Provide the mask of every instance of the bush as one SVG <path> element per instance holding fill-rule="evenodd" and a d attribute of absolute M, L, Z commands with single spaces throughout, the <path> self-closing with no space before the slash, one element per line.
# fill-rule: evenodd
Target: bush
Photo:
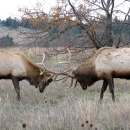
<path fill-rule="evenodd" d="M 7 36 L 0 38 L 0 47 L 8 47 L 9 46 L 10 47 L 14 45 L 13 38 L 11 36 L 10 38 L 8 34 Z"/>

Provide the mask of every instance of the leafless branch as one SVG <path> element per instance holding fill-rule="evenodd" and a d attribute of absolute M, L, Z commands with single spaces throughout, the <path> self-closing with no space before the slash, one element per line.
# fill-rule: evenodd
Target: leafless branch
<path fill-rule="evenodd" d="M 121 38 L 123 37 L 121 37 L 124 25 L 123 23 L 120 29 L 119 36 L 119 37 L 116 47 L 118 48 L 121 41 Z M 126 15 L 125 16 L 124 21 L 126 21 L 126 19 L 130 11 L 130 7 Z"/>

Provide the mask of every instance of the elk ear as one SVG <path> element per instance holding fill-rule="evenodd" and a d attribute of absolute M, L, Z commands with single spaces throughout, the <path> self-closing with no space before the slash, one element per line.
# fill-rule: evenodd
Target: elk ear
<path fill-rule="evenodd" d="M 38 75 L 43 75 L 44 72 L 40 69 L 40 74 Z"/>

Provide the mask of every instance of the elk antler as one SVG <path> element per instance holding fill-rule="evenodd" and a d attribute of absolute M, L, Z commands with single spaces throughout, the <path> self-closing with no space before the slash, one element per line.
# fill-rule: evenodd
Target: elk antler
<path fill-rule="evenodd" d="M 41 63 L 36 63 L 36 64 L 45 66 L 44 63 L 45 58 L 45 54 L 43 52 L 42 55 L 43 53 L 43 58 Z"/>
<path fill-rule="evenodd" d="M 67 48 L 68 54 L 69 52 L 69 57 L 68 61 L 57 62 L 59 63 L 57 64 L 68 64 L 69 68 L 71 67 L 71 53 L 69 49 L 70 48 Z"/>
<path fill-rule="evenodd" d="M 68 73 L 71 71 L 71 73 L 73 71 L 74 73 L 74 69 L 66 69 L 68 70 L 65 69 L 61 72 L 56 72 L 48 70 L 44 68 L 44 69 L 45 69 L 44 73 L 43 71 L 42 74 L 49 73 L 53 74 L 51 78 L 54 78 L 53 81 L 57 81 L 64 80 L 61 82 L 65 82 L 68 78 L 71 78 L 71 83 L 69 89 L 73 84 L 73 80 L 76 79 L 74 75 L 73 72 L 72 74 Z M 67 48 L 68 51 L 70 55 L 69 60 L 68 62 L 58 62 L 63 64 L 65 64 L 63 63 L 71 65 L 71 54 L 69 49 Z M 44 67 L 44 63 L 43 63 L 45 58 L 45 54 L 43 52 L 42 55 L 43 53 L 43 58 L 41 63 L 35 63 L 38 64 L 43 65 L 43 67 Z M 57 79 L 58 76 L 65 76 L 63 78 Z M 76 88 L 77 83 L 77 79 L 75 82 L 74 88 L 75 86 Z"/>
<path fill-rule="evenodd" d="M 71 83 L 69 87 L 70 88 L 73 84 L 73 80 L 76 79 L 74 75 L 73 74 L 69 74 L 69 72 L 70 70 L 73 71 L 71 70 L 75 71 L 73 69 L 69 69 L 69 70 L 60 72 L 56 72 L 48 70 L 45 71 L 53 74 L 52 78 L 53 77 L 54 77 L 54 81 L 58 81 L 63 80 L 62 82 L 65 82 L 69 77 L 71 79 Z M 59 76 L 66 76 L 64 77 L 63 77 L 59 79 L 56 78 Z M 74 88 L 75 88 L 77 84 L 77 79 L 74 86 Z"/>

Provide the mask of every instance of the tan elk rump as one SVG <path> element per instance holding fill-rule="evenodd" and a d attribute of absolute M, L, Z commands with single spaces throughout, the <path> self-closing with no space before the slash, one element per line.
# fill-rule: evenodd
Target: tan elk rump
<path fill-rule="evenodd" d="M 39 91 L 42 92 L 49 83 L 52 82 L 52 77 L 51 73 L 48 73 L 46 69 L 37 65 L 32 62 L 24 55 L 20 53 L 16 52 L 10 52 L 2 50 L 0 50 L 0 79 L 12 79 L 17 95 L 18 100 L 20 100 L 20 92 L 19 81 L 23 80 L 24 79 L 29 81 L 30 83 L 31 84 L 36 86 L 34 87 L 39 87 Z"/>
<path fill-rule="evenodd" d="M 100 98 L 102 101 L 103 95 L 103 94 L 105 91 L 108 85 L 109 85 L 109 89 L 112 96 L 113 101 L 115 100 L 114 91 L 114 83 L 113 78 L 119 78 L 130 79 L 130 48 L 117 48 L 119 49 L 109 47 L 105 47 L 100 49 L 94 54 L 94 55 L 78 66 L 78 68 L 73 71 L 72 72 L 71 74 L 67 72 L 58 73 L 56 74 L 56 78 L 60 75 L 65 75 L 67 80 L 67 78 L 71 78 L 71 85 L 70 85 L 71 87 L 73 83 L 73 79 L 77 80 L 76 81 L 74 86 L 76 87 L 77 83 L 78 82 L 79 82 L 83 90 L 85 90 L 90 86 L 97 81 L 102 80 L 103 80 L 103 85 L 102 85 Z"/>

